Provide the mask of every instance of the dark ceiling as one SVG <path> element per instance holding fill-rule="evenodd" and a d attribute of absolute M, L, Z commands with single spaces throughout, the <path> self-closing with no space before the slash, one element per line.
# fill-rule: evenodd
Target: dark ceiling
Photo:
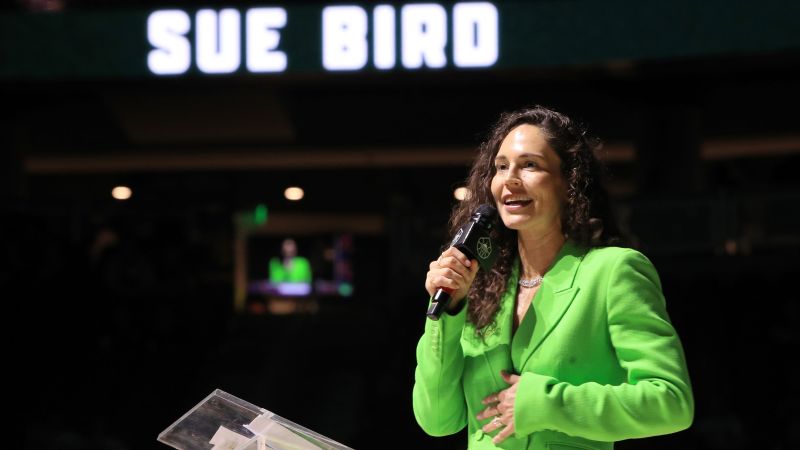
<path fill-rule="evenodd" d="M 106 198 L 110 185 L 135 180 L 152 192 L 138 196 L 156 201 L 177 198 L 244 204 L 275 195 L 280 200 L 279 187 L 291 183 L 305 183 L 310 194 L 305 204 L 314 208 L 329 208 L 329 198 L 361 199 L 350 204 L 366 210 L 384 210 L 396 193 L 406 188 L 447 192 L 463 180 L 473 151 L 500 112 L 536 103 L 554 107 L 586 122 L 592 132 L 606 142 L 607 160 L 615 177 L 612 192 L 621 196 L 678 191 L 712 192 L 722 186 L 737 188 L 786 182 L 800 150 L 796 105 L 800 103 L 800 52 L 788 51 L 780 53 L 639 61 L 618 61 L 602 64 L 508 71 L 476 72 L 439 71 L 257 77 L 102 80 L 0 83 L 4 106 L 5 172 L 13 190 L 26 200 Z M 110 9 L 106 1 L 63 1 L 64 9 Z M 162 5 L 157 1 L 114 2 L 113 8 Z M 22 10 L 26 1 L 11 7 Z"/>

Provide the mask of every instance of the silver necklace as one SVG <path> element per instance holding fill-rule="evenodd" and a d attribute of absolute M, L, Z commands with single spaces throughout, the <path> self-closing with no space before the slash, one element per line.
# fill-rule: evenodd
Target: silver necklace
<path fill-rule="evenodd" d="M 532 288 L 537 286 L 542 282 L 543 278 L 542 276 L 538 276 L 532 279 L 525 279 L 521 278 L 518 280 L 518 284 L 523 287 L 528 288 Z"/>

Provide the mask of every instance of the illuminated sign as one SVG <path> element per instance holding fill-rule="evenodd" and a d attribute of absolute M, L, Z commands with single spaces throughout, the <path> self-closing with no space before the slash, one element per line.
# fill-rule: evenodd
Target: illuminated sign
<path fill-rule="evenodd" d="M 416 74 L 422 72 L 494 71 L 498 72 L 593 65 L 624 61 L 692 61 L 696 58 L 778 54 L 800 50 L 800 38 L 795 17 L 800 17 L 800 1 L 762 0 L 755 2 L 732 2 L 725 0 L 673 0 L 666 2 L 608 2 L 604 0 L 415 2 L 410 0 L 385 4 L 285 2 L 190 8 L 75 10 L 44 14 L 0 12 L 0 81 L 102 80 L 177 77 L 226 77 L 272 75 L 283 77 L 355 74 Z"/>
<path fill-rule="evenodd" d="M 411 70 L 426 68 L 436 69 L 446 67 L 449 63 L 458 68 L 476 68 L 491 67 L 497 62 L 499 53 L 499 16 L 497 8 L 489 2 L 465 2 L 453 4 L 450 15 L 445 7 L 436 3 L 417 3 L 400 6 L 399 11 L 391 5 L 377 5 L 370 11 L 355 5 L 328 6 L 321 9 L 321 67 L 328 71 L 356 71 L 369 67 L 384 71 L 400 67 Z M 286 72 L 290 55 L 281 46 L 281 34 L 293 23 L 286 9 L 278 7 L 248 9 L 243 14 L 234 8 L 198 10 L 193 17 L 183 10 L 174 9 L 153 11 L 147 19 L 147 39 L 152 48 L 147 55 L 148 70 L 155 75 L 179 75 L 188 72 L 193 64 L 200 72 L 208 74 L 229 74 L 239 71 L 242 65 L 251 73 Z"/>
<path fill-rule="evenodd" d="M 222 74 L 236 72 L 241 64 L 241 15 L 237 9 L 224 9 L 218 12 L 210 9 L 202 9 L 195 14 L 195 62 L 199 71 L 210 74 Z M 192 27 L 191 19 L 188 13 L 180 10 L 160 10 L 150 14 L 147 23 L 147 34 L 149 42 L 156 48 L 148 54 L 148 67 L 152 73 L 160 75 L 183 74 L 191 67 L 192 45 L 186 35 Z M 251 8 L 245 14 L 246 33 L 245 37 L 246 49 L 245 57 L 247 69 L 251 72 L 283 72 L 287 66 L 287 57 L 285 53 L 277 49 L 280 41 L 280 29 L 287 24 L 287 14 L 284 8 Z"/>
<path fill-rule="evenodd" d="M 449 36 L 447 11 L 438 3 L 404 5 L 400 10 L 401 64 L 405 69 L 418 69 L 422 67 L 441 68 L 446 66 L 448 59 L 446 48 Z M 452 7 L 452 62 L 457 67 L 491 67 L 498 59 L 498 11 L 492 3 L 458 3 Z M 330 6 L 322 10 L 323 44 L 323 67 L 327 70 L 358 70 L 367 66 L 369 54 L 368 28 L 369 20 L 367 11 L 357 6 Z M 380 5 L 373 9 L 372 55 L 374 67 L 381 70 L 396 68 L 396 10 L 392 6 Z"/>

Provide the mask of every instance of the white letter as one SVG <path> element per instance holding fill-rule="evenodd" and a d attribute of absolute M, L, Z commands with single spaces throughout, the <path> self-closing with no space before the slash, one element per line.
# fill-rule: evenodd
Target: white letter
<path fill-rule="evenodd" d="M 148 53 L 148 67 L 152 73 L 159 75 L 182 74 L 189 69 L 191 62 L 191 49 L 189 40 L 183 36 L 191 29 L 191 22 L 188 14 L 180 10 L 162 10 L 151 13 L 148 18 L 147 25 L 148 40 L 156 48 Z"/>
<path fill-rule="evenodd" d="M 486 2 L 480 3 L 463 3 L 455 5 L 453 11 L 453 27 L 454 31 L 453 48 L 453 57 L 455 65 L 461 67 L 487 67 L 493 65 L 498 59 L 498 13 L 496 8 L 493 4 Z"/>
<path fill-rule="evenodd" d="M 419 68 L 424 64 L 432 68 L 440 68 L 446 65 L 445 47 L 447 40 L 447 14 L 444 8 L 437 4 L 414 4 L 403 6 L 401 14 L 402 18 L 402 60 L 403 66 L 410 69 Z"/>
<path fill-rule="evenodd" d="M 396 62 L 395 47 L 395 11 L 393 7 L 389 5 L 380 5 L 375 7 L 373 14 L 373 58 L 375 67 L 379 69 L 390 69 L 394 67 Z"/>
<path fill-rule="evenodd" d="M 201 71 L 207 73 L 232 73 L 240 66 L 240 13 L 234 9 L 224 9 L 218 15 L 214 10 L 204 9 L 197 12 L 196 19 L 196 64 Z"/>
<path fill-rule="evenodd" d="M 323 66 L 328 70 L 357 70 L 362 68 L 366 65 L 368 57 L 368 47 L 366 38 L 368 23 L 368 18 L 365 10 L 357 6 L 331 6 L 323 8 Z"/>
<path fill-rule="evenodd" d="M 246 14 L 247 32 L 247 67 L 250 72 L 281 72 L 287 69 L 287 55 L 281 51 L 272 51 L 278 48 L 280 40 L 280 33 L 276 30 L 284 27 L 287 22 L 287 13 L 284 8 L 253 8 L 248 10 Z"/>

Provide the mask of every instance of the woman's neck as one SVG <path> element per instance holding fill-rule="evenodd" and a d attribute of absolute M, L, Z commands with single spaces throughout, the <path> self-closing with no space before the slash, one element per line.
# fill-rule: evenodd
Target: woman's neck
<path fill-rule="evenodd" d="M 533 278 L 537 276 L 544 276 L 544 274 L 550 267 L 554 259 L 564 244 L 565 238 L 559 227 L 547 233 L 534 235 L 522 232 L 518 233 L 518 251 L 520 259 L 520 277 L 527 279 Z"/>

